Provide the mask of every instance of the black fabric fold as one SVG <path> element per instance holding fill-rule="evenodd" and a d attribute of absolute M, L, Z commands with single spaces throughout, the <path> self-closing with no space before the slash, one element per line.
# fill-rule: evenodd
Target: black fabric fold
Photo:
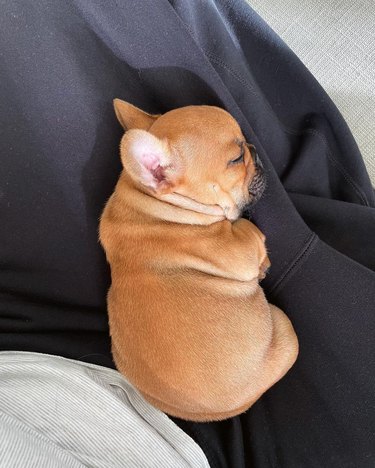
<path fill-rule="evenodd" d="M 36 0 L 32 2 L 14 1 L 1 4 L 0 27 L 1 65 L 0 102 L 0 349 L 33 351 L 55 354 L 112 367 L 106 311 L 106 292 L 110 284 L 109 270 L 97 238 L 98 219 L 121 171 L 118 148 L 122 131 L 113 115 L 112 98 L 119 97 L 155 114 L 192 103 L 223 106 L 237 119 L 248 141 L 255 144 L 268 176 L 267 190 L 253 213 L 253 221 L 265 232 L 272 268 L 262 284 L 270 301 L 282 308 L 292 320 L 300 340 L 300 357 L 289 373 L 242 416 L 218 423 L 198 424 L 173 419 L 201 445 L 213 467 L 372 467 L 375 462 L 374 432 L 374 371 L 375 253 L 374 192 L 357 145 L 338 110 L 308 70 L 269 27 L 244 1 L 170 1 L 164 0 L 124 1 L 74 0 L 67 2 Z"/>

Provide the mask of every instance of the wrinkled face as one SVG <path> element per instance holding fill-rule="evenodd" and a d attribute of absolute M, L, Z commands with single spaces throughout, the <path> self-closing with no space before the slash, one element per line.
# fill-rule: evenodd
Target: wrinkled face
<path fill-rule="evenodd" d="M 135 160 L 146 166 L 140 177 L 143 182 L 147 179 L 146 183 L 158 198 L 169 197 L 173 194 L 174 199 L 186 199 L 187 204 L 192 207 L 202 205 L 219 208 L 230 221 L 238 218 L 245 206 L 255 203 L 261 195 L 265 186 L 262 166 L 256 154 L 255 148 L 246 143 L 238 124 L 227 112 L 219 108 L 210 106 L 189 106 L 168 112 L 160 116 L 147 116 L 154 119 L 147 124 L 147 132 L 125 135 L 122 145 L 122 151 L 134 156 Z M 127 162 L 122 155 L 125 168 Z M 131 169 L 136 172 L 136 164 Z"/>
<path fill-rule="evenodd" d="M 167 138 L 179 161 L 183 168 L 180 179 L 174 190 L 178 193 L 208 205 L 219 205 L 223 210 L 226 217 L 231 220 L 239 218 L 243 208 L 250 203 L 255 202 L 260 196 L 264 188 L 264 180 L 262 167 L 253 148 L 248 146 L 236 121 L 225 111 L 216 107 L 202 106 L 181 108 L 167 113 L 152 126 L 151 131 L 158 136 Z"/>

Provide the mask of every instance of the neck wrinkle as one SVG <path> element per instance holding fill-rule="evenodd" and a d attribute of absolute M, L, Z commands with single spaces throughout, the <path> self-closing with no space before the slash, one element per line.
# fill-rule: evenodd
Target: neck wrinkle
<path fill-rule="evenodd" d="M 187 209 L 163 200 L 157 198 L 148 193 L 134 183 L 132 179 L 123 171 L 118 182 L 122 189 L 119 192 L 125 203 L 129 207 L 135 209 L 141 214 L 164 221 L 181 224 L 202 225 L 210 225 L 226 219 L 224 216 L 218 216 L 202 213 Z"/>

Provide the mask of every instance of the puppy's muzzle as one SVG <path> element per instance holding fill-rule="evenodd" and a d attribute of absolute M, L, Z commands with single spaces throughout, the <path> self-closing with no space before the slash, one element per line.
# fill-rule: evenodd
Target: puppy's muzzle
<path fill-rule="evenodd" d="M 248 188 L 251 198 L 247 207 L 253 207 L 255 204 L 261 197 L 265 189 L 266 181 L 265 172 L 261 161 L 256 150 L 255 146 L 251 144 L 248 144 L 249 149 L 255 166 L 255 174 Z"/>

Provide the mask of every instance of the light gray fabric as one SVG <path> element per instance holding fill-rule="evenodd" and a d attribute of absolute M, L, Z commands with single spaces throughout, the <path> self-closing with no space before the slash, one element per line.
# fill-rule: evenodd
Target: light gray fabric
<path fill-rule="evenodd" d="M 375 0 L 276 0 L 272 1 L 258 0 L 247 1 L 287 44 L 291 48 L 320 83 L 339 109 L 351 129 L 365 161 L 373 186 L 375 184 Z"/>
<path fill-rule="evenodd" d="M 108 467 L 209 467 L 206 457 L 198 445 L 163 413 L 149 405 L 133 387 L 116 371 L 98 366 L 48 355 L 22 352 L 0 352 L 0 468 L 53 467 L 59 468 Z"/>

